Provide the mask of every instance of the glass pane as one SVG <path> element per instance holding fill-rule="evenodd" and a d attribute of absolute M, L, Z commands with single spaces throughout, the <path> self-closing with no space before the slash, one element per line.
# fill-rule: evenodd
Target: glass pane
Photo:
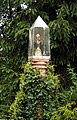
<path fill-rule="evenodd" d="M 38 19 L 38 17 L 35 22 L 32 26 L 29 31 L 29 51 L 28 49 L 29 53 L 28 55 L 32 57 L 37 57 L 50 56 L 50 45 L 49 32 L 49 28 L 41 18 Z M 40 20 L 41 23 L 39 23 Z"/>

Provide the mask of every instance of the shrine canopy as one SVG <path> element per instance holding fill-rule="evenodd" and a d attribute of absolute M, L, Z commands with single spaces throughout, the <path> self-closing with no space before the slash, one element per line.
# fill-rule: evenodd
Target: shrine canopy
<path fill-rule="evenodd" d="M 33 24 L 29 31 L 29 45 L 28 54 L 28 58 L 33 58 L 38 57 L 40 58 L 43 57 L 41 58 L 46 57 L 50 58 L 50 40 L 49 31 L 49 27 L 47 25 L 39 15 L 36 20 Z"/>

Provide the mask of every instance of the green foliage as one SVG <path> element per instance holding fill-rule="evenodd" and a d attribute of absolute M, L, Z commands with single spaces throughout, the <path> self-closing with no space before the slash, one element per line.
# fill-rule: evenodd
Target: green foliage
<path fill-rule="evenodd" d="M 49 86 L 51 91 L 52 99 L 52 105 L 54 111 L 59 105 L 58 99 L 59 97 L 59 90 L 60 86 L 59 75 L 55 74 L 54 65 L 49 65 L 48 63 L 47 68 L 47 79 L 45 80 Z"/>
<path fill-rule="evenodd" d="M 76 82 L 77 78 L 77 74 L 74 72 L 74 68 L 71 68 L 70 64 L 68 64 L 67 67 L 67 72 L 69 75 L 70 79 L 74 86 L 75 84 L 75 86 L 77 85 L 73 82 Z"/>
<path fill-rule="evenodd" d="M 0 69 L 0 119 L 9 119 L 9 113 L 8 112 L 9 108 L 15 97 L 16 91 L 18 91 L 18 74 L 11 69 L 7 68 L 6 66 L 2 66 Z"/>
<path fill-rule="evenodd" d="M 77 114 L 76 109 L 77 111 L 77 107 L 73 109 L 72 107 L 77 103 L 69 103 L 65 105 L 66 106 L 61 107 L 55 112 L 53 114 L 50 120 L 77 120 Z"/>
<path fill-rule="evenodd" d="M 1 7 L 0 16 L 0 35 L 2 32 L 3 36 L 0 40 L 0 91 L 1 97 L 0 95 L 1 102 L 0 109 L 1 107 L 0 115 L 1 119 L 8 119 L 9 114 L 7 109 L 9 109 L 9 105 L 13 102 L 15 95 L 18 90 L 19 75 L 23 72 L 22 68 L 22 64 L 26 62 L 27 61 L 28 53 L 28 42 L 29 36 L 28 31 L 31 26 L 39 14 L 49 26 L 50 27 L 51 51 L 52 63 L 57 65 L 57 67 L 60 71 L 58 73 L 63 72 L 62 75 L 65 74 L 62 68 L 65 66 L 65 70 L 68 63 L 72 64 L 75 68 L 76 71 L 77 67 L 77 1 L 75 0 L 23 0 L 2 0 L 4 1 L 0 1 L 0 9 Z M 51 91 L 52 100 L 51 105 L 52 106 L 48 111 L 48 115 L 50 110 L 52 115 L 53 111 L 56 111 L 57 108 L 62 107 L 68 103 L 71 103 L 71 101 L 75 101 L 76 103 L 77 97 L 77 85 L 76 78 L 77 76 L 73 69 L 69 67 L 68 68 L 66 75 L 66 77 L 62 76 L 62 84 L 59 83 L 58 76 L 54 75 L 53 67 L 48 66 L 47 73 L 47 77 L 46 81 L 45 81 Z M 17 102 L 19 98 L 19 102 L 24 99 L 28 99 L 24 97 L 17 98 L 19 93 L 19 96 L 24 96 L 23 92 L 18 92 L 17 95 L 16 100 Z M 22 9 L 21 7 L 21 3 L 23 3 L 28 6 L 27 7 L 26 9 Z M 60 70 L 59 65 L 61 65 Z M 36 75 L 39 77 L 39 74 Z M 14 114 L 16 114 L 15 111 Z"/>
<path fill-rule="evenodd" d="M 43 119 L 48 120 L 50 117 L 51 111 L 53 111 L 54 110 L 56 105 L 57 105 L 56 100 L 57 98 L 56 97 L 58 93 L 58 85 L 59 81 L 58 80 L 58 76 L 54 75 L 54 70 L 53 66 L 49 68 L 49 70 L 47 72 L 47 76 L 46 80 L 42 80 L 44 79 L 40 76 L 40 72 L 37 68 L 35 72 L 34 71 L 30 63 L 27 63 L 24 67 L 24 73 L 21 75 L 20 80 L 20 90 L 17 94 L 14 102 L 11 106 L 10 108 L 11 118 L 12 119 L 41 119 L 41 120 Z M 40 117 L 38 116 L 40 113 Z"/>
<path fill-rule="evenodd" d="M 58 97 L 59 99 L 58 98 L 59 102 L 58 100 L 59 104 L 58 110 L 57 108 L 52 114 L 52 116 L 50 120 L 77 120 L 77 111 L 76 113 L 77 109 L 77 96 L 76 98 L 77 94 L 77 75 L 74 70 L 74 68 L 71 68 L 71 67 L 68 63 L 67 68 L 67 79 L 69 79 L 69 81 L 70 83 L 66 83 L 71 85 L 68 86 L 64 88 L 66 89 L 61 89 L 61 87 L 60 85 L 61 93 L 60 91 Z M 68 80 L 66 81 L 67 82 L 68 82 Z"/>
<path fill-rule="evenodd" d="M 59 4 L 59 8 L 56 11 L 56 19 L 52 21 L 51 20 L 49 24 L 50 28 L 51 42 L 52 55 L 52 59 L 55 64 L 61 64 L 59 65 L 68 64 L 69 62 L 73 62 L 75 61 L 76 53 L 77 50 L 75 49 L 77 48 L 75 39 L 77 38 L 77 25 L 76 21 L 77 15 L 76 16 L 77 10 L 77 2 L 74 3 L 72 2 L 68 4 L 67 2 L 62 3 L 64 4 Z M 74 48 L 74 50 L 72 49 L 70 48 Z"/>
<path fill-rule="evenodd" d="M 72 29 L 69 23 L 67 20 L 64 20 L 62 17 L 58 18 L 57 20 L 54 20 L 54 21 L 50 22 L 49 26 L 50 26 L 50 29 L 52 32 L 51 32 L 51 39 L 54 40 L 54 42 L 52 41 L 52 43 L 51 43 L 51 48 L 56 48 L 59 47 L 60 42 L 63 42 L 64 44 L 67 45 L 69 41 L 70 38 L 70 33 L 71 33 Z M 59 41 L 56 41 L 56 39 L 59 40 Z M 54 35 L 54 34 L 56 34 Z M 59 42 L 59 41 L 61 41 Z M 62 46 L 60 45 L 60 46 Z M 60 34 L 59 34 L 60 33 Z M 61 48 L 60 48 L 61 49 Z"/>
<path fill-rule="evenodd" d="M 27 38 L 28 40 L 27 36 L 28 38 L 28 33 L 29 25 L 22 21 L 20 23 L 19 19 L 20 21 L 20 17 L 17 16 L 15 20 L 12 20 L 10 24 L 5 28 L 4 35 L 6 39 L 3 41 L 3 46 L 1 47 L 5 48 L 2 50 L 6 52 L 4 53 L 6 53 L 4 57 L 6 57 L 7 54 L 8 63 L 7 61 L 8 66 L 9 64 L 11 68 L 12 67 L 13 70 L 18 71 L 21 69 L 22 62 L 23 64 L 25 60 L 25 55 L 27 55 L 27 51 L 28 49 L 27 47 L 28 43 Z M 8 31 L 7 34 L 6 33 L 5 35 L 6 31 Z M 23 48 L 24 50 L 24 51 L 22 50 Z M 19 65 L 20 63 L 20 67 Z M 27 57 L 26 58 L 27 60 Z"/>
<path fill-rule="evenodd" d="M 6 54 L 10 54 L 9 56 L 11 60 L 9 64 L 11 64 L 12 63 L 11 67 L 13 65 L 13 55 L 15 62 L 13 68 L 16 66 L 15 70 L 16 69 L 19 63 L 21 65 L 25 60 L 25 54 L 27 59 L 28 38 L 28 31 L 30 27 L 37 17 L 39 15 L 43 18 L 46 23 L 49 24 L 50 30 L 51 45 L 52 55 L 51 54 L 53 63 L 60 65 L 63 65 L 68 63 L 69 62 L 75 62 L 75 61 L 77 54 L 77 47 L 76 43 L 77 33 L 77 20 L 76 22 L 77 16 L 77 0 L 73 1 L 67 0 L 69 1 L 63 0 L 47 0 L 49 1 L 43 0 L 40 1 L 36 0 L 19 0 L 21 1 L 15 0 L 16 1 L 10 0 L 3 0 L 2 2 L 1 9 L 4 10 L 7 15 L 5 15 L 10 17 L 4 17 L 5 21 L 11 21 L 5 28 L 4 33 L 4 44 L 5 48 L 7 52 Z M 21 7 L 21 5 L 23 2 L 26 6 L 27 4 L 27 8 L 23 10 Z M 12 8 L 16 8 L 15 9 L 13 12 Z M 4 12 L 2 11 L 1 13 L 3 14 Z M 1 19 L 3 19 L 2 16 Z M 5 23 L 7 22 L 3 22 Z M 7 45 L 7 49 L 6 47 Z M 22 49 L 23 47 L 23 51 Z M 61 57 L 60 55 L 61 53 Z"/>
<path fill-rule="evenodd" d="M 73 69 L 69 63 L 67 66 L 66 72 L 64 77 L 63 75 L 63 79 L 62 77 L 61 82 L 60 91 L 62 92 L 59 93 L 60 101 L 61 106 L 65 105 L 70 102 L 74 101 L 77 102 L 77 96 L 76 98 L 77 94 L 77 74 L 74 69 L 74 67 Z"/>
<path fill-rule="evenodd" d="M 70 67 L 72 66 L 68 65 L 67 70 L 70 80 L 71 85 L 70 86 L 71 99 L 71 100 L 76 101 L 77 101 L 77 96 L 76 98 L 77 94 L 77 75 L 74 71 L 74 70 L 75 69 Z"/>

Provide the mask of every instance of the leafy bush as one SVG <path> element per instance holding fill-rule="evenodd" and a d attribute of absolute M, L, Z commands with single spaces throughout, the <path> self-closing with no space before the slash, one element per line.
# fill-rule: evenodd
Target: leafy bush
<path fill-rule="evenodd" d="M 16 90 L 17 92 L 19 88 L 18 89 L 19 78 L 18 80 L 19 76 L 18 73 L 14 71 L 10 68 L 9 68 L 4 65 L 0 67 L 0 119 L 9 119 L 9 115 L 8 111 L 12 102 L 13 102 L 16 94 Z"/>
<path fill-rule="evenodd" d="M 77 120 L 77 107 L 73 109 L 73 106 L 77 104 L 74 102 L 73 103 L 69 103 L 62 107 L 58 108 L 58 110 L 53 113 L 51 119 L 49 120 Z"/>
<path fill-rule="evenodd" d="M 69 79 L 70 85 L 70 86 L 64 89 L 60 92 L 59 93 L 59 101 L 60 107 L 59 105 L 58 109 L 55 110 L 52 114 L 52 116 L 50 120 L 77 120 L 77 75 L 74 70 L 75 69 L 70 67 L 72 66 L 68 65 L 67 66 L 67 79 Z"/>
<path fill-rule="evenodd" d="M 75 69 L 70 67 L 72 66 L 68 65 L 67 67 L 67 71 L 70 81 L 71 85 L 70 86 L 70 90 L 71 100 L 73 101 L 77 101 L 77 75 L 74 70 Z"/>
<path fill-rule="evenodd" d="M 20 80 L 20 91 L 17 93 L 14 103 L 13 102 L 10 108 L 11 118 L 12 119 L 24 119 L 22 120 L 27 119 L 27 120 L 29 119 L 33 120 L 37 119 L 42 120 L 42 119 L 47 120 L 49 120 L 51 115 L 51 113 L 54 109 L 57 103 L 55 102 L 57 102 L 56 98 L 58 93 L 58 85 L 59 81 L 58 80 L 58 76 L 54 74 L 54 69 L 53 65 L 52 67 L 49 66 L 47 70 L 47 77 L 45 81 L 40 74 L 40 72 L 37 68 L 35 72 L 34 71 L 32 68 L 31 63 L 27 63 L 24 67 L 24 73 L 21 75 Z M 56 103 L 55 105 L 53 104 Z"/>

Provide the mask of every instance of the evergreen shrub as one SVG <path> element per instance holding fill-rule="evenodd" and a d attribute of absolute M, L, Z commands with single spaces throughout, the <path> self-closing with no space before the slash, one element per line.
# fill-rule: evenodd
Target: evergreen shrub
<path fill-rule="evenodd" d="M 10 108 L 10 113 L 11 119 L 16 119 L 16 120 L 20 119 L 27 120 L 44 120 L 42 119 L 47 120 L 49 120 L 51 116 L 52 111 L 54 111 L 56 109 L 55 106 L 57 107 L 58 106 L 57 102 L 58 92 L 59 85 L 58 85 L 59 83 L 58 76 L 54 74 L 54 66 L 50 66 L 48 65 L 46 80 L 45 81 L 41 75 L 40 76 L 40 72 L 37 68 L 35 72 L 34 71 L 32 68 L 32 67 L 31 63 L 28 62 L 24 67 L 24 72 L 25 73 L 21 74 L 20 81 L 20 87 L 19 85 L 20 90 L 17 94 L 15 98 L 15 100 L 12 104 Z"/>

